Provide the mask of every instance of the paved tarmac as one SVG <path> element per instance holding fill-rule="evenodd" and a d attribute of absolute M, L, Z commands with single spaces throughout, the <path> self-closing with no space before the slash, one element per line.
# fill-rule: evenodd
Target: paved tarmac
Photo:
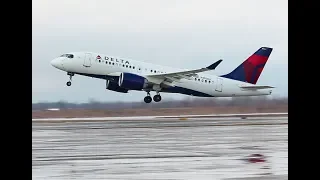
<path fill-rule="evenodd" d="M 79 121 L 58 122 L 46 121 L 32 122 L 32 159 L 33 179 L 53 179 L 57 180 L 72 179 L 127 179 L 134 180 L 157 179 L 230 179 L 288 179 L 288 118 L 284 117 L 236 119 L 232 118 L 209 118 L 167 119 L 163 118 L 144 120 L 135 119 L 131 120 Z M 248 163 L 244 159 L 247 155 L 258 153 L 267 156 L 267 162 L 259 163 Z"/>

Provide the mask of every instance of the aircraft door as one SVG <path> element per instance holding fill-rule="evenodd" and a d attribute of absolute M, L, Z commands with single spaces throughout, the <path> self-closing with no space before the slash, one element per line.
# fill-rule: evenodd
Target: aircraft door
<path fill-rule="evenodd" d="M 223 79 L 218 77 L 216 82 L 216 86 L 215 91 L 222 92 L 223 84 Z"/>
<path fill-rule="evenodd" d="M 91 65 L 92 58 L 92 54 L 90 53 L 85 53 L 84 64 L 82 64 L 86 67 L 90 67 Z"/>

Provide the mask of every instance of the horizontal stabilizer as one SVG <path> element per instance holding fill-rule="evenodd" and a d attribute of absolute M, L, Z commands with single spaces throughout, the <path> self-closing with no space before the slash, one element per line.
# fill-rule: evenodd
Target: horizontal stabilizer
<path fill-rule="evenodd" d="M 250 90 L 266 89 L 273 88 L 275 87 L 269 86 L 242 86 L 239 88 Z"/>

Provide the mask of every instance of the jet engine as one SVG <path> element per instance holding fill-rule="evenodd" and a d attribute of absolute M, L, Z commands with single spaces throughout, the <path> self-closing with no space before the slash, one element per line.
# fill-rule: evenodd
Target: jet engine
<path fill-rule="evenodd" d="M 147 87 L 148 85 L 148 80 L 145 78 L 141 76 L 135 74 L 127 73 L 124 72 L 120 74 L 119 79 L 118 85 L 122 88 L 130 90 L 141 90 Z"/>
<path fill-rule="evenodd" d="M 106 80 L 106 89 L 117 92 L 126 93 L 128 93 L 128 90 L 120 87 L 119 86 L 116 82 L 113 82 L 109 80 Z"/>

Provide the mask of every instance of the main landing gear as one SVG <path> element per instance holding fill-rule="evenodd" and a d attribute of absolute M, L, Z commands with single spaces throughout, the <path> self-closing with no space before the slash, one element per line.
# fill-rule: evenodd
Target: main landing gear
<path fill-rule="evenodd" d="M 147 92 L 147 96 L 144 98 L 144 102 L 147 103 L 151 103 L 152 102 L 152 98 L 151 97 L 150 92 Z M 159 93 L 157 91 L 157 93 L 153 98 L 154 101 L 156 102 L 160 102 L 161 101 L 161 97 Z"/>
<path fill-rule="evenodd" d="M 161 101 L 161 97 L 160 94 L 158 94 L 154 96 L 153 99 L 155 102 L 160 102 Z"/>
<path fill-rule="evenodd" d="M 144 102 L 147 103 L 151 103 L 152 99 L 149 92 L 148 92 L 146 97 L 144 98 Z"/>
<path fill-rule="evenodd" d="M 68 71 L 69 79 L 70 79 L 66 84 L 67 86 L 71 86 L 72 77 L 74 76 L 74 73 L 69 73 Z"/>

